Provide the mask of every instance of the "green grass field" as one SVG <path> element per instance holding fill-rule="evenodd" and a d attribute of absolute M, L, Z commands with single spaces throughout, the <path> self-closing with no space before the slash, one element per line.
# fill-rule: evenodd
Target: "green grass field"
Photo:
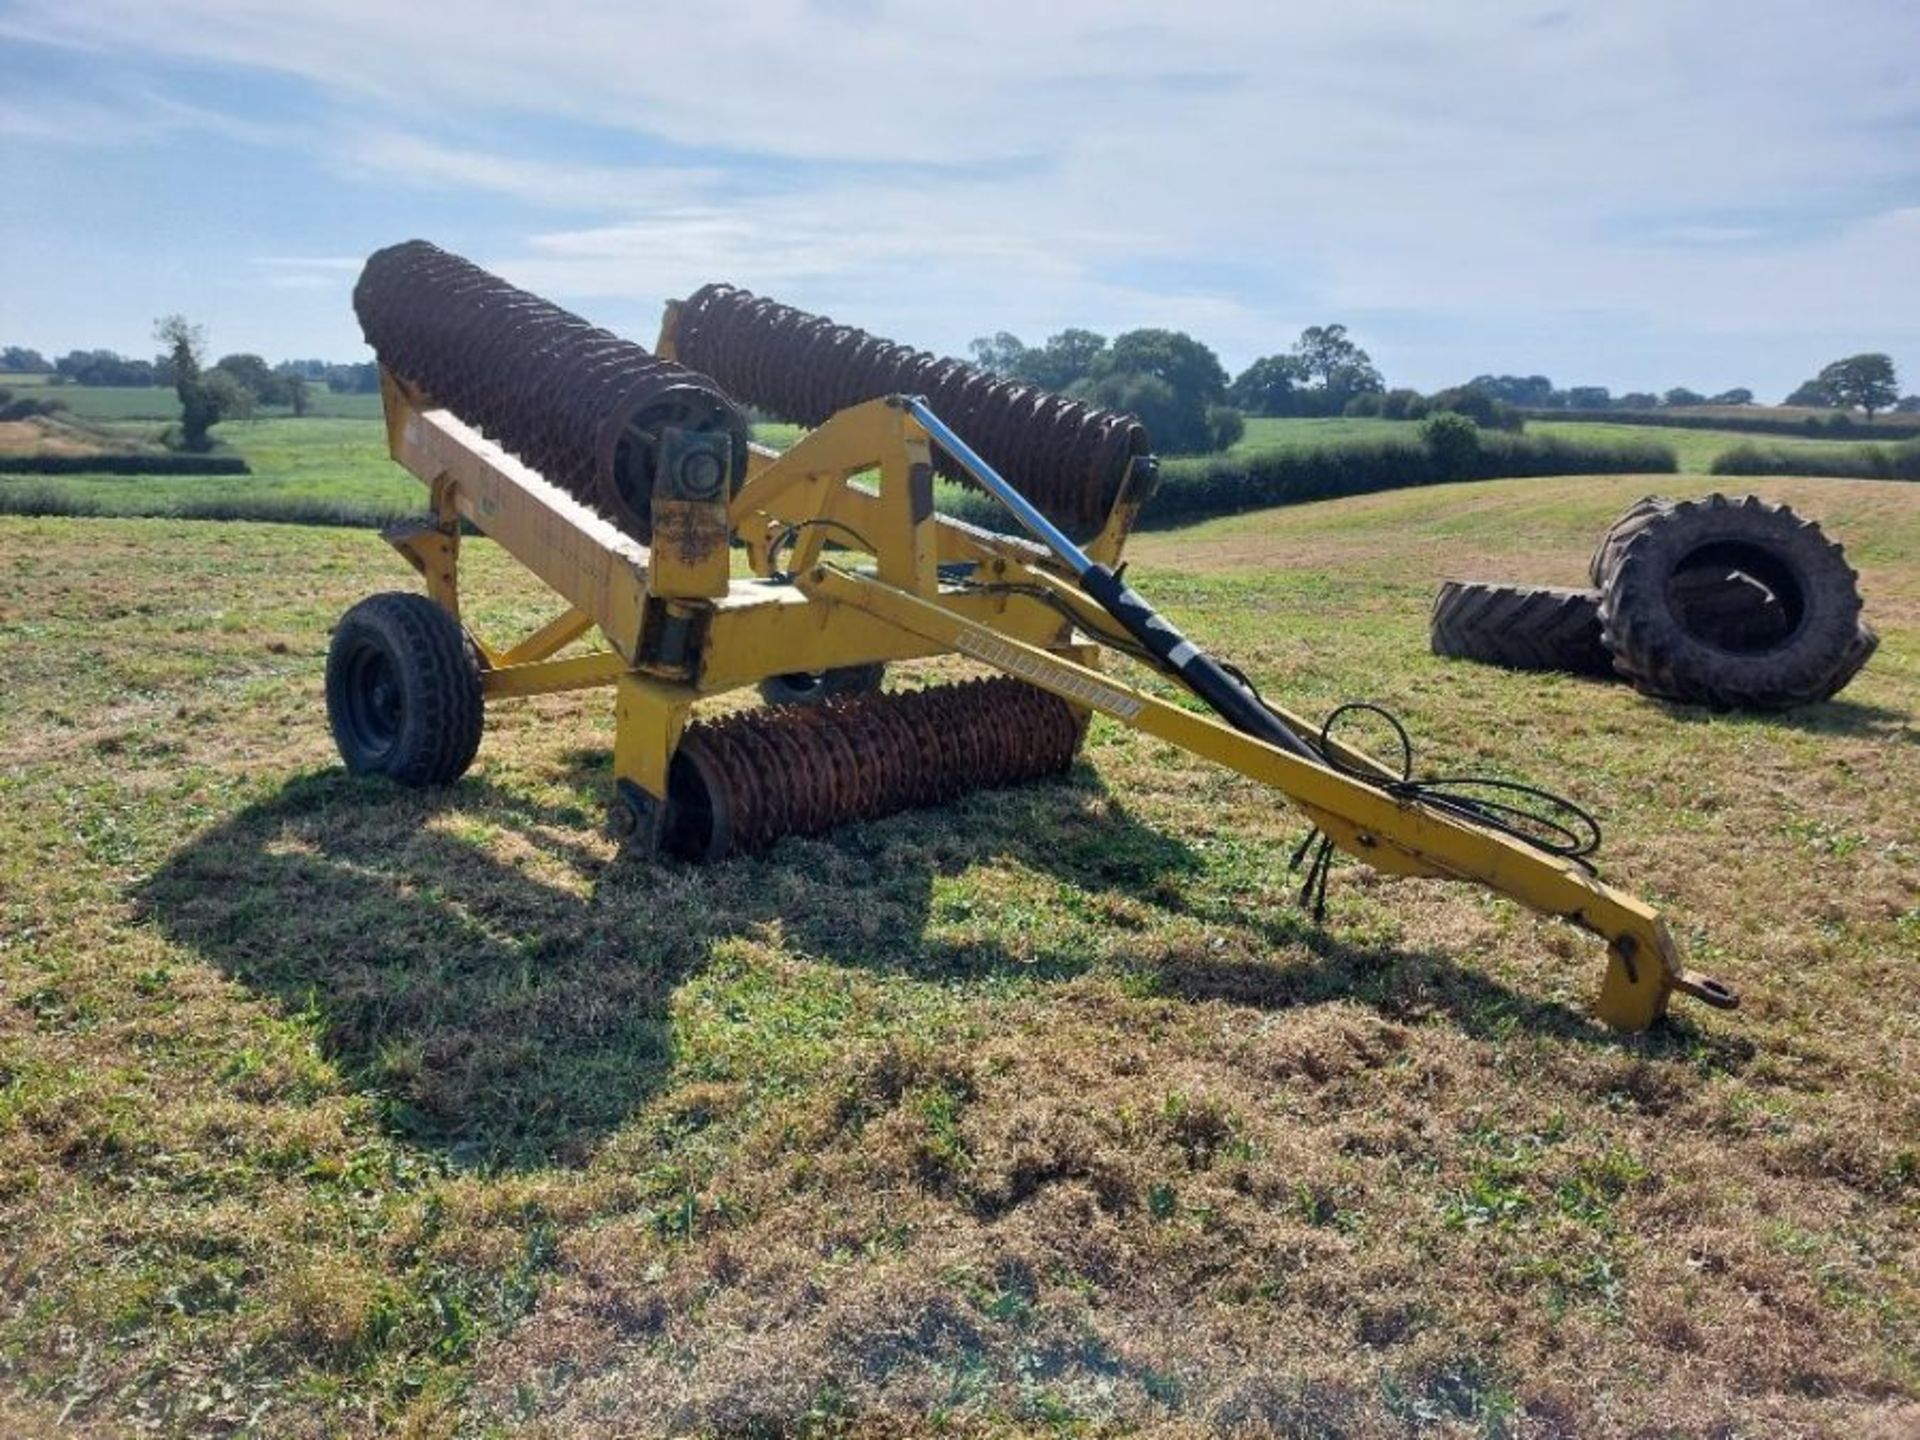
<path fill-rule="evenodd" d="M 1445 663 L 1426 652 L 1426 606 L 1443 575 L 1577 583 L 1593 537 L 1645 477 L 1456 485 L 1269 512 L 1139 538 L 1129 578 L 1192 632 L 1307 713 L 1368 697 L 1405 716 L 1427 767 L 1531 775 L 1604 813 L 1607 877 L 1662 906 L 1694 961 L 1743 991 L 1733 1015 L 1681 1005 L 1663 1033 L 1622 1039 L 1582 1018 L 1602 965 L 1590 939 L 1473 890 L 1338 869 L 1324 928 L 1297 910 L 1285 861 L 1300 825 L 1268 794 L 1101 720 L 1070 779 L 851 828 L 706 870 L 623 860 L 602 832 L 610 697 L 589 691 L 496 709 L 475 771 L 442 794 L 401 793 L 338 770 L 319 691 L 329 625 L 349 603 L 415 578 L 375 537 L 349 530 L 144 520 L 0 520 L 0 1427 L 24 1435 L 1098 1434 L 1420 1436 L 1903 1436 L 1920 1408 L 1920 1010 L 1910 971 L 1920 944 L 1920 486 L 1760 480 L 1847 539 L 1883 649 L 1840 700 L 1783 718 L 1721 716 L 1647 701 L 1621 686 Z M 472 543 L 472 622 L 505 631 L 555 608 L 489 544 Z"/>
<path fill-rule="evenodd" d="M 1528 426 L 1529 432 L 1595 443 L 1606 443 L 1610 438 L 1624 434 L 1665 444 L 1675 450 L 1681 473 L 1709 474 L 1713 458 L 1736 446 L 1770 438 L 1736 431 L 1697 430 L 1665 427 L 1626 426 L 1572 421 L 1531 421 Z M 1815 455 L 1839 453 L 1857 447 L 1857 441 L 1779 439 L 1781 449 Z"/>
<path fill-rule="evenodd" d="M 423 508 L 425 489 L 388 458 L 384 426 L 361 419 L 284 417 L 225 422 L 212 432 L 225 446 L 245 457 L 254 473 L 238 476 L 122 476 L 99 474 L 0 476 L 0 509 L 19 509 L 24 500 L 42 496 L 68 500 L 104 515 L 163 516 L 184 507 L 235 505 L 339 506 L 374 515 L 412 514 Z M 98 428 L 131 441 L 148 440 L 155 431 L 146 422 L 98 421 Z M 756 439 L 784 448 L 800 432 L 797 426 L 757 426 Z"/>
<path fill-rule="evenodd" d="M 1250 417 L 1245 421 L 1245 434 L 1227 453 L 1248 455 L 1265 451 L 1308 449 L 1345 441 L 1411 437 L 1417 434 L 1418 425 L 1410 422 L 1350 417 L 1295 418 Z"/>
<path fill-rule="evenodd" d="M 205 505 L 244 499 L 249 502 L 322 502 L 397 514 L 421 509 L 425 492 L 417 481 L 393 464 L 387 454 L 384 427 L 366 420 L 291 417 L 224 423 L 213 431 L 223 444 L 246 458 L 254 473 L 235 476 L 116 476 L 112 475 L 0 476 L 0 504 L 12 496 L 54 495 L 67 497 L 105 513 L 156 514 L 184 505 Z M 134 434 L 133 422 L 117 422 L 121 432 Z"/>
<path fill-rule="evenodd" d="M 56 476 L 0 476 L 0 511 L 45 511 L 75 505 L 105 515 L 145 516 L 227 512 L 312 519 L 339 513 L 366 522 L 418 510 L 423 495 L 419 485 L 387 461 L 376 396 L 325 397 L 355 413 L 265 417 L 223 423 L 213 432 L 223 445 L 245 456 L 255 473 L 248 476 L 121 476 L 86 473 Z M 1358 439 L 1413 435 L 1413 423 L 1368 419 L 1254 419 L 1232 454 L 1318 446 Z M 1705 474 L 1714 455 L 1749 437 L 1731 433 L 1565 422 L 1534 422 L 1532 432 L 1603 444 L 1643 437 L 1676 449 L 1683 473 Z M 62 395 L 88 400 L 74 409 L 94 429 L 134 447 L 151 445 L 163 427 L 158 419 L 123 413 L 151 405 L 148 394 L 171 398 L 171 393 L 60 387 Z M 758 440 L 782 449 L 804 432 L 794 425 L 766 424 L 754 428 Z M 1847 441 L 1783 441 L 1788 447 L 1821 452 Z"/>

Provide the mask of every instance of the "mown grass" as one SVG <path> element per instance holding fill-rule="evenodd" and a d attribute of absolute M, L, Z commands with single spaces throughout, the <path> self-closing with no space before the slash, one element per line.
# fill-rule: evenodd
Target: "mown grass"
<path fill-rule="evenodd" d="M 1841 700 L 1788 718 L 1725 717 L 1648 702 L 1616 686 L 1443 663 L 1425 652 L 1425 605 L 1443 574 L 1575 582 L 1594 533 L 1645 486 L 1630 478 L 1465 485 L 1300 507 L 1140 539 L 1130 577 L 1195 633 L 1310 714 L 1364 696 L 1402 712 L 1434 768 L 1515 771 L 1564 788 L 1608 818 L 1607 874 L 1663 905 L 1695 961 L 1743 990 L 1739 1014 L 1680 1007 L 1670 1029 L 1629 1040 L 1583 1019 L 1601 964 L 1588 939 L 1473 891 L 1339 870 L 1324 929 L 1299 914 L 1283 862 L 1299 827 L 1270 796 L 1102 721 L 1070 780 L 845 830 L 706 871 L 625 861 L 602 834 L 609 700 L 592 691 L 495 711 L 476 771 L 437 795 L 348 780 L 334 764 L 318 686 L 329 624 L 354 599 L 413 579 L 375 539 L 342 531 L 147 521 L 0 520 L 0 1353 L 0 1428 L 15 1433 L 509 1434 L 1150 1432 L 1344 1435 L 1900 1435 L 1920 1394 L 1920 1015 L 1909 971 L 1919 939 L 1920 498 L 1910 485 L 1760 481 L 1849 539 L 1884 647 Z M 471 545 L 474 623 L 506 631 L 553 608 L 489 544 Z"/>

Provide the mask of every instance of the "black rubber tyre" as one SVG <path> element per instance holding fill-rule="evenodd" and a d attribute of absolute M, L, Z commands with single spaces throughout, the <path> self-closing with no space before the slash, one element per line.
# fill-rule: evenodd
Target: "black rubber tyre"
<path fill-rule="evenodd" d="M 1879 643 L 1879 636 L 1870 624 L 1862 620 L 1857 627 L 1855 639 L 1849 647 L 1840 667 L 1831 683 L 1828 698 L 1844 689 L 1862 670 L 1876 651 Z"/>
<path fill-rule="evenodd" d="M 1613 673 L 1612 657 L 1602 644 L 1597 593 L 1588 590 L 1448 580 L 1435 600 L 1430 626 L 1431 648 L 1436 655 L 1474 660 L 1519 670 L 1556 671 L 1609 678 Z"/>
<path fill-rule="evenodd" d="M 1743 650 L 1767 648 L 1784 640 L 1791 629 L 1786 611 L 1764 583 L 1734 568 L 1692 569 L 1676 573 L 1672 581 L 1674 600 L 1686 628 L 1728 647 Z M 1630 539 L 1674 510 L 1677 501 L 1653 495 L 1635 502 L 1610 525 L 1590 558 L 1589 573 L 1595 588 L 1604 591 Z"/>
<path fill-rule="evenodd" d="M 1653 519 L 1671 512 L 1676 502 L 1662 496 L 1646 496 L 1636 501 L 1611 523 L 1597 544 L 1589 563 L 1589 578 L 1595 590 L 1604 591 L 1627 541 L 1640 532 Z"/>
<path fill-rule="evenodd" d="M 872 693 L 880 688 L 884 678 L 885 663 L 877 662 L 872 664 L 832 668 L 822 672 L 796 672 L 770 677 L 757 687 L 762 698 L 767 704 L 818 704 L 836 697 Z"/>
<path fill-rule="evenodd" d="M 1851 676 L 1843 673 L 1860 645 L 1860 596 L 1841 546 L 1785 506 L 1716 494 L 1697 501 L 1665 502 L 1660 510 L 1642 514 L 1609 542 L 1614 552 L 1600 606 L 1604 642 L 1614 655 L 1616 668 L 1646 694 L 1719 708 L 1785 709 L 1826 699 Z M 1689 593 L 1737 574 L 1759 583 L 1779 605 L 1781 621 L 1770 634 L 1739 636 L 1727 627 L 1699 623 L 1687 602 Z"/>
<path fill-rule="evenodd" d="M 459 623 L 445 610 L 422 595 L 384 592 L 359 602 L 343 615 L 332 636 L 326 671 L 326 699 L 333 738 L 348 769 L 357 774 L 378 774 L 416 788 L 448 783 L 465 773 L 478 749 L 483 727 L 481 676 L 477 652 Z"/>

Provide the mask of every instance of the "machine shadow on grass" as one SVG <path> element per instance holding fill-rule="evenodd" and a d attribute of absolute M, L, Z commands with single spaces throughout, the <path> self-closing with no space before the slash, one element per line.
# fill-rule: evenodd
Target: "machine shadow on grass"
<path fill-rule="evenodd" d="M 443 1151 L 456 1163 L 509 1168 L 579 1162 L 666 1082 L 671 1069 L 674 992 L 728 942 L 777 939 L 788 952 L 941 984 L 1069 979 L 1094 963 L 1081 950 L 1032 944 L 1017 952 L 994 939 L 935 923 L 935 881 L 1001 858 L 1054 878 L 1085 896 L 1107 895 L 1245 928 L 1297 958 L 1262 964 L 1191 964 L 1144 945 L 1137 968 L 1158 995 L 1285 1007 L 1353 997 L 1393 1015 L 1443 1011 L 1466 1031 L 1494 1036 L 1515 1023 L 1574 1039 L 1607 1037 L 1574 1009 L 1520 994 L 1444 954 L 1347 946 L 1288 909 L 1269 917 L 1192 908 L 1203 861 L 1185 843 L 1133 821 L 1082 763 L 1065 782 L 974 795 L 953 806 L 781 843 L 771 854 L 704 868 L 619 857 L 580 841 L 606 770 L 603 755 L 570 755 L 566 788 L 581 804 L 546 802 L 475 776 L 438 795 L 403 792 L 335 770 L 302 776 L 177 851 L 137 892 L 142 916 L 241 983 L 316 1023 L 324 1051 L 348 1082 L 375 1097 L 396 1136 Z M 1102 962 L 1125 969 L 1133 963 L 1124 948 Z"/>
<path fill-rule="evenodd" d="M 1914 713 L 1870 702 L 1839 698 L 1784 712 L 1758 712 L 1737 717 L 1756 725 L 1789 729 L 1808 734 L 1879 740 L 1900 739 L 1920 744 L 1920 733 Z M 1652 699 L 1649 703 L 1658 705 L 1668 719 L 1681 724 L 1726 723 L 1729 714 L 1699 706 Z"/>

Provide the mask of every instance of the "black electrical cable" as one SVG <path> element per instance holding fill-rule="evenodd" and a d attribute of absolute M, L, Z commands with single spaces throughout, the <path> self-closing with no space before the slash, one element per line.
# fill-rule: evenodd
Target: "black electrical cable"
<path fill-rule="evenodd" d="M 1537 786 L 1500 777 L 1476 775 L 1413 777 L 1413 748 L 1408 732 L 1398 717 L 1383 707 L 1365 702 L 1350 702 L 1335 709 L 1323 723 L 1318 744 L 1328 765 L 1344 774 L 1376 784 L 1398 798 L 1412 798 L 1506 834 L 1551 855 L 1575 861 L 1591 873 L 1594 867 L 1587 860 L 1602 844 L 1602 830 L 1597 818 L 1571 799 Z M 1331 741 L 1332 731 L 1344 716 L 1363 713 L 1377 715 L 1393 729 L 1401 749 L 1401 775 L 1389 780 L 1343 759 Z M 1503 795 L 1537 803 L 1517 803 Z"/>

